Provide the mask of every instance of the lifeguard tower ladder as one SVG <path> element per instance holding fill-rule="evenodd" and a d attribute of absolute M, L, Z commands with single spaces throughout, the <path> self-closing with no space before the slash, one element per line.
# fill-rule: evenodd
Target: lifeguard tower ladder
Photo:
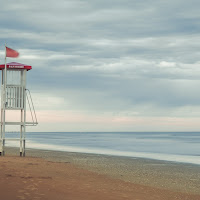
<path fill-rule="evenodd" d="M 6 69 L 5 71 L 5 64 L 1 65 L 0 66 L 0 70 L 2 70 L 1 93 L 1 124 L 0 147 L 0 155 L 4 155 L 5 153 L 5 142 L 6 140 L 10 140 L 19 141 L 20 145 L 20 156 L 25 156 L 25 142 L 26 130 L 26 126 L 34 126 L 38 124 L 30 92 L 26 87 L 26 79 L 27 71 L 31 70 L 32 68 L 31 66 L 22 64 L 20 63 L 13 62 L 11 63 L 7 63 L 6 66 L 7 71 Z M 5 138 L 6 132 L 6 125 L 19 125 L 20 129 L 19 134 L 20 132 L 20 137 L 18 138 Z M 20 112 L 20 118 L 22 118 L 18 121 L 14 122 L 7 121 L 6 115 L 6 111 L 9 111 L 7 110 L 18 111 Z M 26 122 L 26 98 L 27 100 L 29 105 L 32 118 L 33 122 Z"/>

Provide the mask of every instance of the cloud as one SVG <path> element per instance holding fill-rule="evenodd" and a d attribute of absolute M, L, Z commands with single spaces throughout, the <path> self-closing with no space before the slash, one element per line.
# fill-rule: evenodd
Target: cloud
<path fill-rule="evenodd" d="M 199 21 L 200 17 L 198 9 L 200 2 L 193 0 L 189 2 L 184 2 L 180 0 L 163 2 L 158 0 L 136 1 L 129 0 L 93 1 L 69 0 L 56 2 L 52 0 L 40 1 L 9 0 L 1 2 L 0 13 L 0 40 L 20 52 L 20 57 L 16 61 L 32 65 L 33 69 L 28 72 L 28 86 L 32 91 L 39 113 L 43 110 L 48 113 L 64 110 L 73 112 L 82 112 L 86 116 L 88 112 L 93 112 L 93 117 L 100 116 L 105 111 L 110 123 L 113 113 L 119 113 L 118 121 L 129 121 L 126 115 L 127 112 L 134 113 L 141 117 L 178 117 L 182 115 L 186 118 L 198 117 L 199 106 L 200 96 L 198 92 L 200 84 L 200 51 Z M 4 51 L 2 42 L 0 54 L 0 60 L 4 63 Z M 134 126 L 128 126 L 131 131 Z M 152 122 L 152 129 L 156 125 Z M 8 57 L 8 62 L 13 60 Z M 79 125 L 83 126 L 80 119 Z M 111 123 L 113 127 L 116 125 Z"/>

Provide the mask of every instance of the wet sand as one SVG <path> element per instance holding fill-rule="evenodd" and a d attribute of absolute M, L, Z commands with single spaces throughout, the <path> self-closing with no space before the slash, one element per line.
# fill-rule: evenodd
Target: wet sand
<path fill-rule="evenodd" d="M 132 200 L 136 199 L 145 200 L 168 200 L 177 199 L 200 200 L 200 165 L 185 164 L 145 159 L 131 158 L 112 156 L 89 154 L 36 150 L 27 149 L 26 157 L 19 157 L 18 149 L 12 148 L 7 148 L 5 157 L 0 157 L 0 191 L 1 199 L 61 199 L 78 200 L 86 199 L 90 200 L 94 199 L 96 200 L 111 199 L 115 200 L 128 199 Z"/>

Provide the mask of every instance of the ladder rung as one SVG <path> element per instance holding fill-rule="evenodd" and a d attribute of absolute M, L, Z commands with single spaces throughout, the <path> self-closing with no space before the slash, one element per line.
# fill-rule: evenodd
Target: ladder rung
<path fill-rule="evenodd" d="M 4 109 L 9 110 L 19 110 L 24 109 L 22 107 L 16 108 L 9 108 L 11 107 L 7 108 L 7 107 Z"/>
<path fill-rule="evenodd" d="M 23 124 L 28 125 L 34 125 L 39 123 L 28 122 L 24 123 L 25 122 L 5 122 L 5 125 L 25 125 Z M 3 124 L 3 123 L 2 122 L 2 124 Z"/>
<path fill-rule="evenodd" d="M 24 125 L 24 122 L 5 122 L 5 125 Z"/>
<path fill-rule="evenodd" d="M 21 140 L 22 141 L 26 139 L 21 138 L 23 139 L 17 138 L 6 138 L 4 139 L 0 139 L 1 142 L 3 140 L 8 141 L 6 140 L 13 141 L 20 141 Z"/>

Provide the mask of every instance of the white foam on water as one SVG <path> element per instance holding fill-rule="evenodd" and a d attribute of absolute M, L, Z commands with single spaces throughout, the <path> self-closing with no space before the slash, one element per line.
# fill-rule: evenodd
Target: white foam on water
<path fill-rule="evenodd" d="M 54 145 L 37 143 L 27 140 L 27 142 L 26 147 L 29 148 L 45 150 L 50 150 L 61 151 L 70 152 L 85 153 L 100 154 L 105 155 L 122 156 L 129 157 L 144 158 L 160 160 L 167 161 L 196 164 L 200 165 L 200 156 L 182 155 L 171 154 L 157 153 L 139 152 L 121 151 L 108 149 L 92 148 L 84 148 L 68 146 Z M 19 147 L 19 142 L 9 141 L 7 142 L 8 146 L 17 147 Z"/>

